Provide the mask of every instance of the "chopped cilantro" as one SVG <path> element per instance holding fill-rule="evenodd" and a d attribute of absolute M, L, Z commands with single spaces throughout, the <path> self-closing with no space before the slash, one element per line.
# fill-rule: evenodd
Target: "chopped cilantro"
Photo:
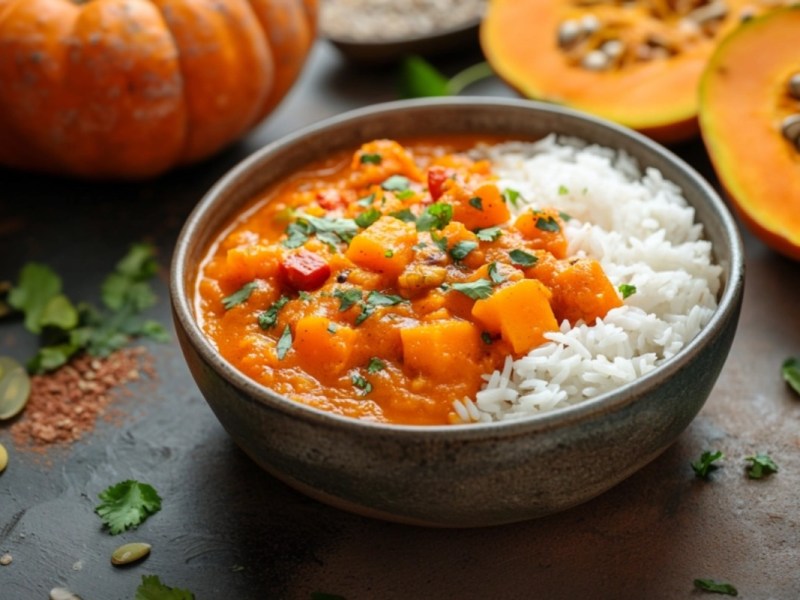
<path fill-rule="evenodd" d="M 338 329 L 338 328 L 337 324 L 333 322 L 329 322 L 327 329 L 327 331 L 331 334 L 335 334 Z"/>
<path fill-rule="evenodd" d="M 412 198 L 417 194 L 411 189 L 401 190 L 402 191 L 395 192 L 396 197 L 401 200 L 406 200 Z"/>
<path fill-rule="evenodd" d="M 471 198 L 470 198 L 468 202 L 470 206 L 480 211 L 484 210 L 483 209 L 482 200 L 480 197 L 476 196 Z"/>
<path fill-rule="evenodd" d="M 461 261 L 469 255 L 474 250 L 478 247 L 478 242 L 467 240 L 462 240 L 464 241 L 457 242 L 449 251 L 450 256 L 457 262 Z"/>
<path fill-rule="evenodd" d="M 622 296 L 622 299 L 626 299 L 637 292 L 636 286 L 628 284 L 622 284 L 618 285 L 618 289 Z"/>
<path fill-rule="evenodd" d="M 381 217 L 381 212 L 373 207 L 367 210 L 359 215 L 355 218 L 355 222 L 358 226 L 362 228 L 366 228 L 371 225 Z"/>
<path fill-rule="evenodd" d="M 493 339 L 490 333 L 486 331 L 482 331 L 484 332 L 481 332 L 480 336 L 483 342 L 488 345 L 492 344 L 494 340 Z"/>
<path fill-rule="evenodd" d="M 312 227 L 318 238 L 323 239 L 327 244 L 330 239 L 336 242 L 341 241 L 348 243 L 358 231 L 358 227 L 354 220 L 343 218 L 317 217 L 310 215 L 302 215 L 301 218 L 306 219 Z"/>
<path fill-rule="evenodd" d="M 504 282 L 506 278 L 503 274 L 498 271 L 498 267 L 496 262 L 493 262 L 488 265 L 487 271 L 492 283 L 497 284 Z"/>
<path fill-rule="evenodd" d="M 565 195 L 569 193 L 569 192 L 568 188 L 564 185 L 563 184 L 558 186 L 558 194 L 561 195 Z"/>
<path fill-rule="evenodd" d="M 381 188 L 386 191 L 393 191 L 395 192 L 405 190 L 410 187 L 410 181 L 407 177 L 399 175 L 392 175 L 381 183 Z"/>
<path fill-rule="evenodd" d="M 446 236 L 437 236 L 431 231 L 431 238 L 434 243 L 443 253 L 447 253 L 448 249 L 448 242 Z"/>
<path fill-rule="evenodd" d="M 571 220 L 572 216 L 562 211 L 559 211 L 559 216 L 563 221 L 567 222 Z"/>
<path fill-rule="evenodd" d="M 367 373 L 373 374 L 385 369 L 386 365 L 384 361 L 377 357 L 371 357 L 367 367 Z"/>
<path fill-rule="evenodd" d="M 708 592 L 717 593 L 733 596 L 738 596 L 738 591 L 732 584 L 717 582 L 712 579 L 695 579 L 693 583 L 695 587 L 699 590 Z"/>
<path fill-rule="evenodd" d="M 299 247 L 303 245 L 314 231 L 310 224 L 308 222 L 301 220 L 297 220 L 288 224 L 285 231 L 287 238 L 281 243 L 285 247 L 291 249 Z"/>
<path fill-rule="evenodd" d="M 719 467 L 713 463 L 725 457 L 721 451 L 712 452 L 708 451 L 704 451 L 698 460 L 692 462 L 691 466 L 696 476 L 700 478 L 707 478 L 711 471 Z"/>
<path fill-rule="evenodd" d="M 388 258 L 392 258 L 394 255 L 394 250 L 392 249 L 386 249 L 384 252 L 384 257 Z"/>
<path fill-rule="evenodd" d="M 298 292 L 298 297 L 301 301 L 308 302 L 311 298 L 312 297 L 310 293 L 302 290 Z"/>
<path fill-rule="evenodd" d="M 471 282 L 455 283 L 451 284 L 451 288 L 462 293 L 475 300 L 488 298 L 492 293 L 492 285 L 490 281 L 481 277 L 480 279 Z"/>
<path fill-rule="evenodd" d="M 750 464 L 747 471 L 748 477 L 751 479 L 761 479 L 770 474 L 778 472 L 778 466 L 769 455 L 759 453 L 754 456 L 745 457 Z"/>
<path fill-rule="evenodd" d="M 534 255 L 519 249 L 514 249 L 508 252 L 511 263 L 526 268 L 532 266 L 538 262 L 538 258 Z"/>
<path fill-rule="evenodd" d="M 232 294 L 223 298 L 222 301 L 225 310 L 229 310 L 235 306 L 243 303 L 248 300 L 252 292 L 258 287 L 258 283 L 256 281 L 252 281 L 245 284 L 235 292 Z"/>
<path fill-rule="evenodd" d="M 372 204 L 375 198 L 375 194 L 373 193 L 368 195 L 357 200 L 356 204 L 364 208 L 369 208 Z"/>
<path fill-rule="evenodd" d="M 77 310 L 73 307 L 63 304 L 62 300 L 67 298 L 61 294 L 62 283 L 61 278 L 47 266 L 37 263 L 28 263 L 21 269 L 17 286 L 12 288 L 8 295 L 8 302 L 11 307 L 24 312 L 24 323 L 27 330 L 36 334 L 40 333 L 45 326 L 52 325 L 54 321 L 66 321 L 67 328 L 73 328 L 77 323 L 78 317 Z M 59 317 L 53 318 L 56 312 L 62 313 Z M 53 304 L 58 303 L 58 308 Z"/>
<path fill-rule="evenodd" d="M 543 231 L 556 233 L 561 230 L 560 226 L 554 217 L 550 216 L 539 216 L 536 221 L 535 227 Z"/>
<path fill-rule="evenodd" d="M 487 227 L 489 228 L 480 229 L 475 232 L 479 240 L 489 242 L 497 240 L 502 234 L 502 230 L 499 226 Z"/>
<path fill-rule="evenodd" d="M 416 222 L 416 218 L 410 209 L 406 208 L 401 210 L 390 213 L 390 216 L 394 217 L 404 222 Z"/>
<path fill-rule="evenodd" d="M 405 301 L 403 297 L 395 295 L 384 294 L 376 291 L 371 291 L 366 298 L 366 304 L 373 306 L 389 306 L 396 305 Z"/>
<path fill-rule="evenodd" d="M 798 394 L 800 394 L 800 359 L 796 357 L 789 357 L 782 364 L 782 375 L 787 384 Z"/>
<path fill-rule="evenodd" d="M 372 387 L 371 383 L 358 373 L 351 373 L 351 380 L 354 386 L 362 391 L 363 395 L 367 395 L 372 391 Z"/>
<path fill-rule="evenodd" d="M 142 483 L 135 480 L 126 480 L 111 486 L 99 494 L 101 502 L 94 510 L 100 516 L 104 524 L 112 535 L 116 535 L 130 528 L 134 528 L 161 509 L 161 499 L 154 488 L 148 484 Z"/>
<path fill-rule="evenodd" d="M 416 227 L 418 231 L 430 231 L 434 229 L 442 229 L 451 221 L 453 214 L 453 207 L 445 203 L 438 202 L 428 206 L 419 217 L 417 220 Z"/>
<path fill-rule="evenodd" d="M 512 205 L 513 207 L 517 207 L 519 200 L 521 196 L 520 192 L 511 188 L 507 188 L 503 190 L 502 195 L 504 201 Z"/>
<path fill-rule="evenodd" d="M 277 356 L 280 361 L 285 357 L 292 345 L 293 340 L 291 331 L 289 325 L 287 324 L 284 329 L 281 336 L 278 341 L 276 346 Z"/>
<path fill-rule="evenodd" d="M 268 329 L 274 326 L 277 322 L 278 312 L 288 303 L 289 298 L 285 296 L 281 296 L 278 300 L 273 303 L 269 308 L 258 316 L 258 323 L 261 329 Z"/>
<path fill-rule="evenodd" d="M 361 301 L 362 297 L 362 290 L 355 288 L 351 288 L 346 290 L 338 289 L 333 292 L 333 296 L 339 300 L 339 311 L 342 312 L 347 310 L 355 304 Z"/>
<path fill-rule="evenodd" d="M 375 165 L 381 164 L 382 158 L 380 154 L 374 153 L 365 153 L 360 156 L 360 163 L 365 164 L 377 164 Z"/>
<path fill-rule="evenodd" d="M 142 582 L 137 589 L 134 600 L 195 600 L 194 594 L 190 591 L 182 589 L 170 587 L 162 583 L 156 575 L 142 575 Z"/>

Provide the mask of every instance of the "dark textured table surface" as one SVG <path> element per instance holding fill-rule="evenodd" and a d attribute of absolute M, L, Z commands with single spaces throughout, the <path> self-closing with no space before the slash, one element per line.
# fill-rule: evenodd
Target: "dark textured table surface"
<path fill-rule="evenodd" d="M 229 439 L 196 389 L 176 343 L 147 345 L 156 360 L 157 379 L 130 387 L 131 394 L 114 403 L 123 416 L 114 425 L 101 420 L 93 432 L 75 444 L 36 454 L 15 446 L 7 424 L 0 424 L 0 442 L 9 449 L 10 465 L 0 477 L 0 554 L 11 553 L 14 562 L 0 568 L 0 600 L 44 600 L 53 587 L 66 587 L 85 600 L 132 599 L 143 575 L 157 575 L 168 585 L 192 590 L 199 599 L 309 599 L 318 591 L 354 599 L 430 598 L 665 599 L 696 598 L 695 577 L 734 583 L 743 599 L 800 599 L 800 401 L 781 380 L 780 365 L 787 356 L 800 354 L 800 265 L 781 258 L 744 232 L 747 261 L 746 293 L 738 332 L 728 361 L 704 409 L 676 443 L 650 465 L 599 498 L 561 514 L 521 524 L 475 530 L 429 530 L 369 520 L 314 502 L 260 471 Z M 320 41 L 301 80 L 274 115 L 238 145 L 207 163 L 140 184 L 95 184 L 0 171 L 0 280 L 15 280 L 21 266 L 31 259 L 48 264 L 63 276 L 68 296 L 97 302 L 100 282 L 133 242 L 150 241 L 157 245 L 162 272 L 157 285 L 159 300 L 150 316 L 171 325 L 166 279 L 173 244 L 186 216 L 213 182 L 249 152 L 301 126 L 361 105 L 397 98 L 394 68 L 362 69 L 347 63 L 329 46 Z M 130 477 L 153 484 L 163 498 L 163 509 L 136 530 L 112 537 L 102 530 L 94 510 L 100 490 Z M 37 343 L 17 321 L 0 321 L 0 352 L 25 360 Z M 151 542 L 153 553 L 143 562 L 122 570 L 109 564 L 110 552 L 126 540 Z M 759 451 L 771 454 L 780 472 L 758 482 L 747 478 L 744 458 Z M 726 457 L 708 482 L 695 478 L 689 463 L 711 447 L 723 451 Z M 673 148 L 716 184 L 699 140 Z M 473 94 L 514 95 L 499 82 L 491 81 L 468 90 Z M 480 56 L 464 56 L 439 60 L 441 69 L 452 72 Z"/>

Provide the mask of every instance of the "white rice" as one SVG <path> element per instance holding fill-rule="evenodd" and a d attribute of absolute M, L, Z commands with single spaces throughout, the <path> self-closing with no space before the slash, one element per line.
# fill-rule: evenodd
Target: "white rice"
<path fill-rule="evenodd" d="M 554 207 L 573 217 L 565 224 L 569 256 L 597 258 L 615 288 L 627 283 L 637 290 L 622 305 L 594 323 L 561 324 L 560 331 L 546 334 L 549 341 L 517 360 L 508 357 L 502 370 L 485 376 L 486 384 L 474 399 L 455 400 L 454 409 L 461 422 L 485 422 L 521 418 L 579 403 L 632 381 L 674 356 L 708 323 L 716 307 L 722 268 L 712 263 L 712 244 L 702 238 L 702 228 L 678 187 L 651 168 L 642 173 L 635 160 L 626 153 L 586 143 L 576 139 L 551 136 L 535 143 L 513 142 L 479 149 L 493 161 L 501 189 L 511 188 L 521 193 L 520 203 L 512 211 L 521 212 L 530 208 Z"/>

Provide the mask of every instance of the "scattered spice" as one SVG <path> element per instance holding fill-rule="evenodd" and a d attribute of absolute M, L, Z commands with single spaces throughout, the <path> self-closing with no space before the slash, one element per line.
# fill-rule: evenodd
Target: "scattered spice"
<path fill-rule="evenodd" d="M 93 430 L 99 417 L 107 414 L 108 406 L 122 390 L 123 385 L 140 380 L 144 376 L 153 379 L 156 375 L 151 356 L 144 347 L 131 347 L 118 350 L 103 358 L 82 354 L 57 370 L 31 376 L 31 390 L 26 409 L 19 420 L 9 428 L 16 445 L 42 448 L 53 443 L 73 443 Z"/>

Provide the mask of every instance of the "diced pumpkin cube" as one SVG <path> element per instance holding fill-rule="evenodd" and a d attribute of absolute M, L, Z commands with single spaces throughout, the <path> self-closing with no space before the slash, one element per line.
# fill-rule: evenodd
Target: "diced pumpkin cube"
<path fill-rule="evenodd" d="M 353 238 L 346 252 L 346 256 L 354 263 L 362 268 L 390 275 L 394 277 L 398 276 L 411 261 L 413 257 L 413 247 L 417 240 L 416 231 L 414 224 L 405 222 L 390 216 L 383 216 Z"/>
<path fill-rule="evenodd" d="M 298 320 L 295 327 L 293 346 L 298 360 L 305 369 L 313 374 L 323 375 L 342 372 L 350 367 L 350 358 L 358 333 L 349 326 L 336 323 L 325 317 L 317 315 L 309 315 Z"/>
<path fill-rule="evenodd" d="M 592 259 L 580 259 L 565 266 L 555 274 L 552 286 L 553 294 L 552 301 L 554 312 L 559 321 L 566 319 L 572 324 L 581 319 L 589 324 L 594 323 L 598 317 L 603 318 L 609 310 L 622 305 L 622 301 L 613 285 L 609 280 L 599 263 Z"/>
<path fill-rule="evenodd" d="M 463 223 L 467 229 L 474 230 L 502 224 L 507 222 L 510 217 L 510 212 L 497 187 L 494 183 L 484 183 L 473 191 L 456 186 L 450 187 L 443 197 L 443 200 L 452 203 L 454 211 L 453 220 Z"/>
<path fill-rule="evenodd" d="M 557 210 L 547 208 L 539 210 L 530 209 L 522 213 L 514 222 L 515 228 L 521 232 L 525 238 L 532 242 L 534 248 L 546 250 L 558 258 L 565 258 L 567 251 L 567 240 L 563 230 L 564 222 Z"/>
<path fill-rule="evenodd" d="M 403 328 L 400 332 L 403 350 L 403 361 L 406 366 L 415 371 L 445 380 L 450 379 L 457 379 L 461 377 L 466 364 L 476 361 L 480 351 L 480 331 L 476 326 L 468 321 L 450 319 L 439 321 L 423 323 L 415 326 Z"/>
<path fill-rule="evenodd" d="M 523 279 L 495 290 L 488 298 L 477 300 L 472 309 L 472 315 L 491 333 L 499 333 L 503 339 L 510 344 L 515 354 L 523 354 L 545 342 L 544 333 L 558 330 L 558 324 L 550 304 L 551 293 L 541 282 L 531 279 Z"/>

